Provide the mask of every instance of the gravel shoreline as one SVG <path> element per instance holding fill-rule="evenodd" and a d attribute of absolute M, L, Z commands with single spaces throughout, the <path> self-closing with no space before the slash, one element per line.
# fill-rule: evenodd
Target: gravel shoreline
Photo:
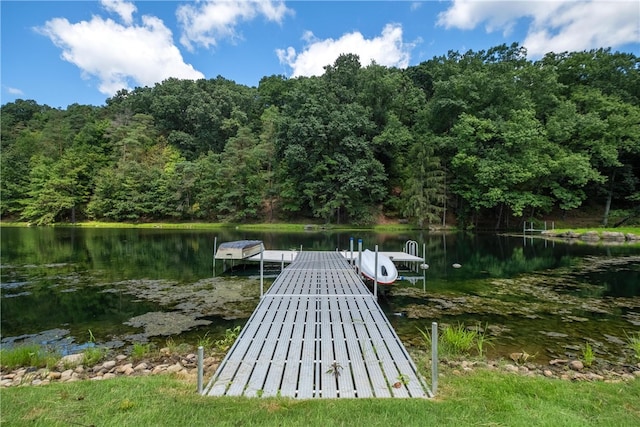
<path fill-rule="evenodd" d="M 54 368 L 45 368 L 23 367 L 9 370 L 4 367 L 0 370 L 0 387 L 7 387 L 31 385 L 38 386 L 58 382 L 62 383 L 86 380 L 105 380 L 121 376 L 140 376 L 170 374 L 174 374 L 195 383 L 197 378 L 197 355 L 193 353 L 182 354 L 172 353 L 167 349 L 162 348 L 158 355 L 141 358 L 135 358 L 122 354 L 117 355 L 93 366 L 84 366 L 84 357 L 82 353 L 68 355 L 61 358 Z M 217 355 L 211 355 L 204 358 L 203 365 L 205 379 L 212 376 L 217 368 L 222 358 Z"/>
<path fill-rule="evenodd" d="M 180 354 L 171 352 L 166 348 L 162 348 L 157 355 L 137 359 L 121 354 L 89 367 L 83 364 L 84 357 L 82 353 L 65 356 L 52 368 L 42 368 L 24 367 L 8 370 L 3 367 L 0 371 L 0 388 L 21 386 L 39 386 L 55 383 L 63 383 L 86 380 L 105 380 L 125 376 L 139 376 L 173 374 L 195 384 L 197 380 L 197 357 L 195 353 Z M 502 360 L 474 361 L 461 359 L 440 361 L 439 376 L 445 378 L 449 375 L 461 375 L 482 369 L 519 375 L 571 381 L 598 381 L 613 382 L 632 381 L 640 378 L 640 362 L 634 365 L 614 366 L 593 366 L 587 367 L 580 360 L 560 359 L 551 360 L 547 365 L 539 365 L 520 360 L 511 356 L 511 360 Z M 224 355 L 208 355 L 203 359 L 204 377 L 206 382 L 214 373 Z"/>

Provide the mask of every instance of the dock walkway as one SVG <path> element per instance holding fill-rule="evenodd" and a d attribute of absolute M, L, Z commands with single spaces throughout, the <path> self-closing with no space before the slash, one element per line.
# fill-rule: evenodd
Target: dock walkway
<path fill-rule="evenodd" d="M 213 396 L 276 396 L 300 398 L 430 397 L 430 394 L 411 359 L 374 297 L 344 257 L 339 252 L 300 252 L 289 266 L 283 270 L 263 297 L 233 346 L 204 390 L 203 394 Z"/>

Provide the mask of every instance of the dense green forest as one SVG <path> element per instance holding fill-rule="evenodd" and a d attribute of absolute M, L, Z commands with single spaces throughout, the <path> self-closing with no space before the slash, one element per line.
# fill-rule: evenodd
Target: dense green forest
<path fill-rule="evenodd" d="M 198 81 L 170 79 L 153 86 L 120 91 L 101 107 L 72 104 L 62 111 L 24 99 L 1 106 L 2 170 L 0 216 L 40 224 L 91 219 L 114 221 L 149 221 L 153 220 L 251 222 L 313 220 L 326 223 L 372 224 L 383 217 L 409 221 L 421 227 L 440 226 L 446 221 L 466 227 L 485 223 L 497 228 L 514 227 L 525 218 L 570 211 L 591 205 L 601 206 L 603 223 L 607 223 L 610 210 L 640 211 L 640 58 L 606 49 L 548 55 L 537 61 L 528 60 L 525 48 L 513 43 L 477 52 L 453 52 L 405 69 L 363 64 L 352 54 L 340 56 L 321 76 L 290 79 L 277 75 L 264 77 L 256 88 L 241 85 L 222 77 Z"/>

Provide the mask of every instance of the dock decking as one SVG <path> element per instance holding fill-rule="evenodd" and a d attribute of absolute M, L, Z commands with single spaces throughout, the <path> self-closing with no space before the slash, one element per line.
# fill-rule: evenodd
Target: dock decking
<path fill-rule="evenodd" d="M 283 270 L 263 297 L 233 346 L 204 390 L 203 394 L 213 396 L 278 396 L 300 398 L 431 397 L 413 362 L 373 296 L 343 256 L 337 252 L 300 252 L 289 266 Z"/>
<path fill-rule="evenodd" d="M 245 258 L 249 261 L 258 262 L 262 259 L 264 262 L 277 263 L 283 262 L 288 264 L 294 261 L 299 252 L 295 250 L 264 250 L 262 254 L 258 254 Z M 405 263 L 409 262 L 413 263 L 424 262 L 423 258 L 403 252 L 397 251 L 393 252 L 381 251 L 380 254 L 388 257 L 395 262 Z M 359 256 L 357 251 L 351 252 L 346 250 L 338 251 L 348 261 Z"/>

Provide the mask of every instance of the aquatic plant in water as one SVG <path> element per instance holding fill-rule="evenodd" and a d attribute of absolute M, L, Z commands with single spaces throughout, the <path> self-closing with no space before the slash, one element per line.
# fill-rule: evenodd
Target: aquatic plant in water
<path fill-rule="evenodd" d="M 582 350 L 582 358 L 584 365 L 588 367 L 592 365 L 595 360 L 595 355 L 592 347 L 589 342 L 586 342 Z"/>
<path fill-rule="evenodd" d="M 469 328 L 459 322 L 456 326 L 446 325 L 439 335 L 439 353 L 446 356 L 459 356 L 468 355 L 474 347 L 479 357 L 484 357 L 486 345 L 491 345 L 492 339 L 486 336 L 483 329 L 479 325 L 474 328 Z M 429 331 L 417 328 L 424 340 L 427 348 L 431 348 L 432 338 Z"/>
<path fill-rule="evenodd" d="M 446 326 L 441 334 L 442 338 L 441 343 L 446 353 L 453 355 L 466 355 L 473 348 L 478 332 L 476 329 L 467 329 L 461 322 L 456 326 Z"/>
<path fill-rule="evenodd" d="M 224 352 L 228 350 L 232 345 L 235 341 L 239 335 L 241 331 L 241 326 L 237 326 L 232 329 L 226 329 L 224 336 L 219 340 L 215 340 L 215 347 L 220 351 Z"/>
<path fill-rule="evenodd" d="M 89 346 L 86 347 L 83 352 L 83 363 L 89 366 L 94 365 L 106 356 L 107 352 L 107 348 L 96 346 L 96 341 L 95 337 L 89 328 Z"/>
<path fill-rule="evenodd" d="M 625 335 L 626 335 L 629 346 L 634 353 L 634 355 L 636 359 L 640 359 L 640 333 L 636 333 L 629 335 L 625 330 Z"/>
<path fill-rule="evenodd" d="M 476 348 L 478 352 L 478 357 L 483 357 L 485 354 L 485 348 L 487 345 L 494 346 L 493 338 L 489 337 L 483 332 L 478 331 L 476 335 Z M 489 324 L 486 324 L 484 330 L 487 330 Z"/>

